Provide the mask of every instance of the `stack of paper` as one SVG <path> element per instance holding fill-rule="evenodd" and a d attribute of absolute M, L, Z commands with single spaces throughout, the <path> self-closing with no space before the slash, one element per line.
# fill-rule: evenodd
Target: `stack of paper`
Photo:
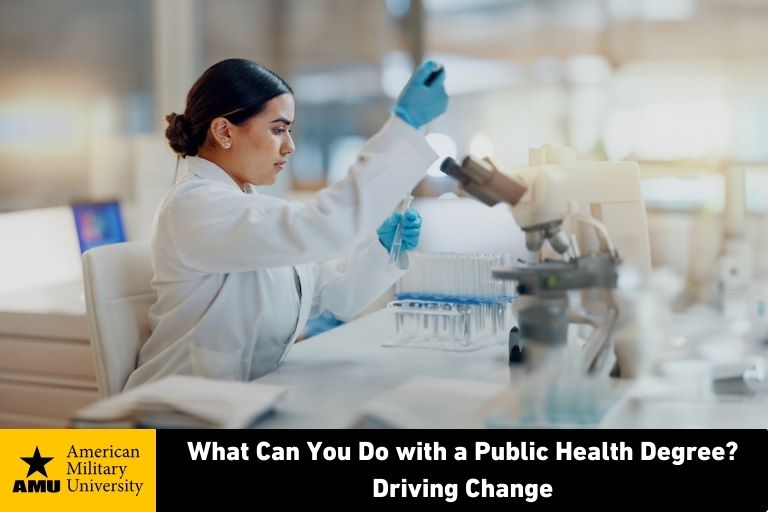
<path fill-rule="evenodd" d="M 277 400 L 287 391 L 287 387 L 249 382 L 223 381 L 189 376 L 171 376 L 138 387 L 112 397 L 97 402 L 75 412 L 71 422 L 74 427 L 84 427 L 211 428 L 243 428 L 251 426 L 261 418 L 271 413 Z"/>

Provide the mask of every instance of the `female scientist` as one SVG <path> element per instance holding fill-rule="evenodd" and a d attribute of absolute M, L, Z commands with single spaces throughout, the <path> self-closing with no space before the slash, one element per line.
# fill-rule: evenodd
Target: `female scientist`
<path fill-rule="evenodd" d="M 408 258 L 402 257 L 396 266 L 389 263 L 388 254 L 400 216 L 397 212 L 380 225 L 424 175 L 437 156 L 417 129 L 443 113 L 448 105 L 441 66 L 429 60 L 418 69 L 405 86 L 382 130 L 367 142 L 345 179 L 319 192 L 308 206 L 257 193 L 254 186 L 272 184 L 295 149 L 289 128 L 294 120 L 295 103 L 290 86 L 273 72 L 248 60 L 228 59 L 213 65 L 191 86 L 183 115 L 169 114 L 166 134 L 171 148 L 188 162 L 187 171 L 164 196 L 155 221 L 151 244 L 156 300 L 148 312 L 152 333 L 140 352 L 137 369 L 130 375 L 126 389 L 174 373 L 232 380 L 251 380 L 274 370 L 281 362 L 309 317 L 327 309 L 341 318 L 354 317 L 389 288 L 403 274 Z M 404 213 L 402 250 L 412 249 L 417 243 L 421 219 L 414 210 Z"/>

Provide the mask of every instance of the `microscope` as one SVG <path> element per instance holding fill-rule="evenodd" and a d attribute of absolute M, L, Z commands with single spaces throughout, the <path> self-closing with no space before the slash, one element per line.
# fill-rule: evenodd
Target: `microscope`
<path fill-rule="evenodd" d="M 634 162 L 578 162 L 573 148 L 558 146 L 546 146 L 530 150 L 529 165 L 502 171 L 489 159 L 480 160 L 468 155 L 460 164 L 452 158 L 445 158 L 440 170 L 459 181 L 466 192 L 490 206 L 500 202 L 508 202 L 512 214 L 526 236 L 526 244 L 533 258 L 513 267 L 493 269 L 494 278 L 517 281 L 518 296 L 515 305 L 519 326 L 510 333 L 510 352 L 522 353 L 525 367 L 531 370 L 542 368 L 553 353 L 568 351 L 568 371 L 581 375 L 607 376 L 621 374 L 616 362 L 614 336 L 620 311 L 613 293 L 617 286 L 619 264 L 630 266 L 641 279 L 650 273 L 650 250 L 645 208 L 642 196 L 638 165 Z"/>

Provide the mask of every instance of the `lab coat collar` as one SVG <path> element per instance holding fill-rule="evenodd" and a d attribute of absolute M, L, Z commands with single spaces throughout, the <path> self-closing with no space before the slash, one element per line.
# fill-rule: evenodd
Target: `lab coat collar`
<path fill-rule="evenodd" d="M 197 176 L 202 179 L 210 180 L 220 182 L 234 187 L 241 190 L 237 183 L 222 168 L 210 161 L 200 157 L 187 157 L 187 171 L 189 175 Z"/>

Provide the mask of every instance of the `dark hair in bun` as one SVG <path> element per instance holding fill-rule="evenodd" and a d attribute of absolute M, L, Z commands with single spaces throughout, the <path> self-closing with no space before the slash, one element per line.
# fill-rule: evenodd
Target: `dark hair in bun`
<path fill-rule="evenodd" d="M 182 157 L 197 155 L 206 138 L 211 122 L 217 117 L 224 117 L 236 125 L 240 125 L 263 110 L 267 102 L 277 96 L 293 92 L 290 86 L 274 72 L 254 62 L 244 59 L 228 59 L 217 63 L 206 70 L 188 92 L 184 114 L 180 115 L 173 113 L 167 116 L 168 126 L 165 133 L 171 148 Z"/>
<path fill-rule="evenodd" d="M 192 143 L 191 136 L 191 129 L 184 115 L 179 115 L 172 113 L 165 118 L 168 124 L 165 134 L 171 148 L 179 155 L 184 156 L 196 154 L 198 148 Z"/>

